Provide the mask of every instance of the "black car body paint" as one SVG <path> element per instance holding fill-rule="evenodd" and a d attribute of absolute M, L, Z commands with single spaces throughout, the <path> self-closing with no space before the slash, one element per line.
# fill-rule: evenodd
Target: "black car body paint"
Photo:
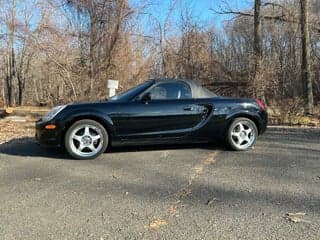
<path fill-rule="evenodd" d="M 208 141 L 216 139 L 224 136 L 228 127 L 235 118 L 240 117 L 245 117 L 251 119 L 256 125 L 260 135 L 266 130 L 268 118 L 267 113 L 260 107 L 254 99 L 232 98 L 228 98 L 212 95 L 206 90 L 202 91 L 200 86 L 189 80 L 150 80 L 127 94 L 123 94 L 108 101 L 88 103 L 69 104 L 51 120 L 46 122 L 39 120 L 36 124 L 36 139 L 42 144 L 48 146 L 58 146 L 63 145 L 64 134 L 71 125 L 78 120 L 85 119 L 95 120 L 104 126 L 110 136 L 110 142 L 112 146 L 132 144 L 136 145 L 143 144 L 154 144 Z M 182 82 L 190 87 L 192 91 L 192 97 L 181 99 L 169 99 L 153 100 L 145 102 L 141 99 L 142 95 L 158 84 L 167 82 Z M 48 130 L 44 127 L 49 124 L 55 124 L 57 127 L 53 130 Z"/>

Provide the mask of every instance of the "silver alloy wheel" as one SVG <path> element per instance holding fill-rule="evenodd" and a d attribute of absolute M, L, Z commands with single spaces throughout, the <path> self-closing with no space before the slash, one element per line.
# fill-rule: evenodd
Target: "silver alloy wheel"
<path fill-rule="evenodd" d="M 81 157 L 89 158 L 95 155 L 99 152 L 100 152 L 103 147 L 103 135 L 100 129 L 95 126 L 87 124 L 83 125 L 80 125 L 74 129 L 72 131 L 69 138 L 69 145 L 72 151 L 77 155 Z"/>
<path fill-rule="evenodd" d="M 256 137 L 254 128 L 253 127 L 249 122 L 245 121 L 240 121 L 235 125 L 231 131 L 231 140 L 236 147 L 241 150 L 244 150 L 250 147 L 251 147 L 254 142 Z"/>

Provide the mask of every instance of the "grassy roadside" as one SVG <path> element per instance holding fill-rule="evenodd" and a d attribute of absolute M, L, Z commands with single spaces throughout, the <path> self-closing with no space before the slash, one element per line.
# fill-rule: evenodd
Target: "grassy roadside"
<path fill-rule="evenodd" d="M 272 125 L 278 125 L 293 126 L 312 127 L 320 127 L 320 109 L 316 108 L 315 114 L 311 116 L 309 116 L 305 115 L 301 109 L 292 109 L 284 107 L 274 107 L 270 106 L 268 108 L 269 124 Z"/>

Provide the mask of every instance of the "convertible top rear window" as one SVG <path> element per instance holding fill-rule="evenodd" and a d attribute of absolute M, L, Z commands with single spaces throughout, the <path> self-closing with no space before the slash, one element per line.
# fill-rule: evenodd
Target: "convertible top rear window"
<path fill-rule="evenodd" d="M 196 82 L 191 80 L 183 80 L 188 83 L 192 90 L 192 94 L 193 98 L 210 98 L 217 97 L 217 95 L 213 93 L 206 88 L 202 86 Z"/>

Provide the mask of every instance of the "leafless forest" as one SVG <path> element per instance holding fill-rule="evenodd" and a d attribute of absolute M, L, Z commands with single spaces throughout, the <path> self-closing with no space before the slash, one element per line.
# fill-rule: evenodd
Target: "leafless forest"
<path fill-rule="evenodd" d="M 140 1 L 140 4 L 131 5 L 129 0 L 0 0 L 0 105 L 10 106 L 27 105 L 55 105 L 72 101 L 97 100 L 106 98 L 106 79 L 115 79 L 120 81 L 120 91 L 128 88 L 149 78 L 169 77 L 195 79 L 222 95 L 228 95 L 263 98 L 269 105 L 303 104 L 306 112 L 313 113 L 313 107 L 320 102 L 320 0 L 288 0 L 252 1 L 252 7 L 245 9 L 234 9 L 231 0 L 223 2 L 220 7 L 211 9 L 212 18 L 207 21 L 200 21 L 192 13 L 192 8 L 180 1 L 172 0 L 171 6 L 165 14 L 165 20 L 150 10 L 155 1 Z M 214 17 L 228 14 L 230 20 L 224 22 L 222 26 L 216 26 Z"/>

